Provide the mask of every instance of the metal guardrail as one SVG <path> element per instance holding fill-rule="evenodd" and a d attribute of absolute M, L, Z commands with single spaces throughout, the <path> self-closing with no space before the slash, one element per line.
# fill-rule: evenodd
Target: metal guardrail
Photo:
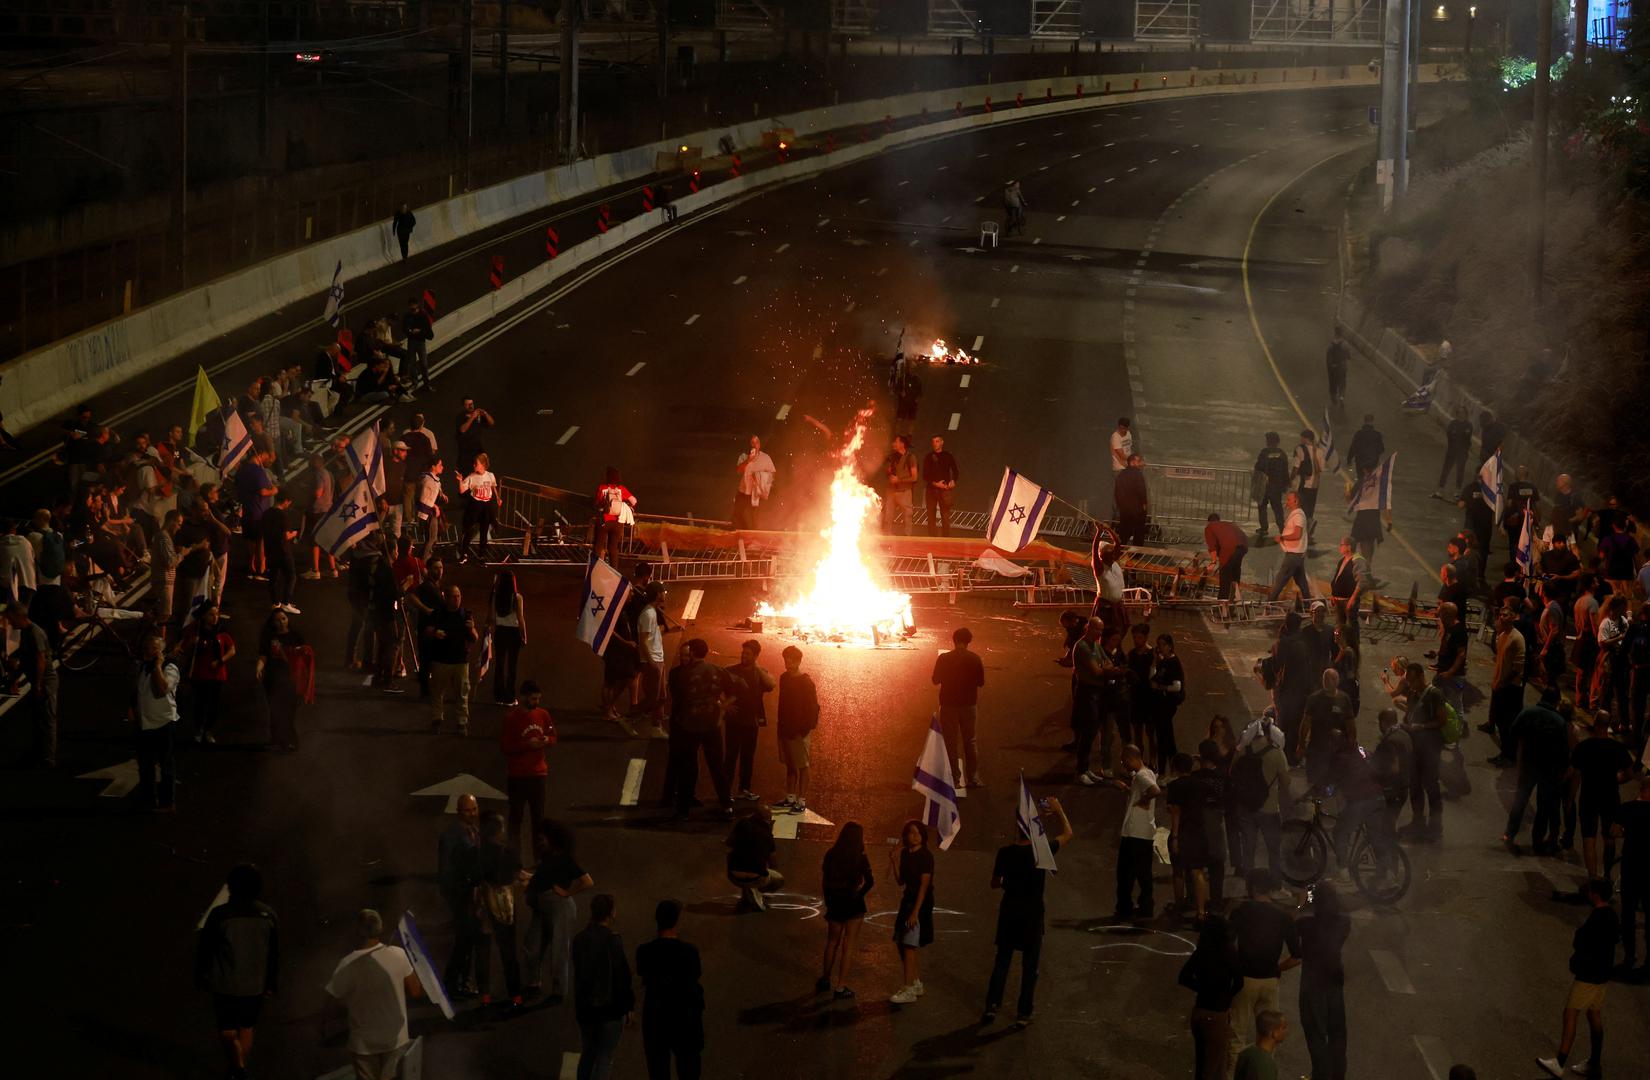
<path fill-rule="evenodd" d="M 1195 526 L 1199 539 L 1209 513 L 1219 513 L 1222 519 L 1246 527 L 1258 524 L 1257 507 L 1251 496 L 1252 472 L 1246 469 L 1153 463 L 1145 466 L 1151 515 L 1154 522 L 1182 527 Z"/>

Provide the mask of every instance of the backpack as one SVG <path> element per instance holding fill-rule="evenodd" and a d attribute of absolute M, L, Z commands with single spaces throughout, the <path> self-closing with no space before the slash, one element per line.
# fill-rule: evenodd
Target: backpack
<path fill-rule="evenodd" d="M 1265 752 L 1258 753 L 1246 749 L 1238 758 L 1232 768 L 1232 798 L 1239 809 L 1251 812 L 1259 811 L 1267 799 L 1271 786 L 1264 776 L 1264 762 Z"/>
<path fill-rule="evenodd" d="M 37 561 L 39 574 L 45 578 L 60 578 L 66 566 L 66 545 L 62 534 L 54 530 L 49 530 L 41 533 L 41 548 Z"/>
<path fill-rule="evenodd" d="M 1446 745 L 1453 745 L 1460 741 L 1464 733 L 1464 725 L 1460 714 L 1452 703 L 1445 702 L 1447 717 L 1441 729 L 1442 738 Z"/>

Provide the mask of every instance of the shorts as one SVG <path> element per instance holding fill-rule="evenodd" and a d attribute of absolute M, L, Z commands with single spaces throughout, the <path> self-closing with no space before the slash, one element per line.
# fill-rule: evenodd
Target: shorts
<path fill-rule="evenodd" d="M 259 521 L 243 516 L 242 523 L 242 537 L 261 548 L 262 544 L 262 533 Z"/>
<path fill-rule="evenodd" d="M 214 1011 L 218 1030 L 225 1031 L 248 1029 L 255 1027 L 259 1017 L 264 1000 L 262 996 L 240 996 L 213 994 Z"/>
<path fill-rule="evenodd" d="M 1578 801 L 1580 834 L 1585 840 L 1598 837 L 1602 828 L 1607 831 L 1620 808 L 1619 797 L 1614 799 L 1600 799 L 1584 795 Z"/>
<path fill-rule="evenodd" d="M 1591 983 L 1579 980 L 1574 981 L 1565 1008 L 1579 1012 L 1602 1010 L 1605 996 L 1605 985 L 1601 983 Z"/>
<path fill-rule="evenodd" d="M 779 739 L 779 750 L 782 763 L 789 769 L 799 770 L 810 768 L 810 750 L 811 736 L 805 735 L 798 739 Z"/>

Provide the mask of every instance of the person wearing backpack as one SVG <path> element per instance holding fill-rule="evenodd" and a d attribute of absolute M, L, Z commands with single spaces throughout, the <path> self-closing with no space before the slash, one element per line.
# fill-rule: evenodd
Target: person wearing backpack
<path fill-rule="evenodd" d="M 1376 776 L 1383 790 L 1385 821 L 1384 830 L 1389 835 L 1395 835 L 1397 817 L 1408 797 L 1413 775 L 1413 741 L 1408 731 L 1400 724 L 1396 709 L 1389 707 L 1379 711 L 1378 721 L 1381 737 L 1372 754 Z"/>
<path fill-rule="evenodd" d="M 1256 732 L 1233 763 L 1231 782 L 1232 801 L 1239 814 L 1241 843 L 1239 871 L 1245 877 L 1256 868 L 1256 834 L 1265 844 L 1269 869 L 1274 873 L 1281 873 L 1281 809 L 1279 790 L 1289 767 L 1283 751 L 1267 730 L 1268 724 L 1251 729 Z"/>
<path fill-rule="evenodd" d="M 1413 839 L 1428 842 L 1440 842 L 1442 835 L 1442 794 L 1440 782 L 1441 755 L 1448 736 L 1446 726 L 1452 723 L 1452 710 L 1441 688 L 1428 682 L 1426 669 L 1419 663 L 1411 662 L 1406 665 L 1403 688 L 1405 705 L 1404 726 L 1411 736 L 1414 749 L 1410 796 L 1412 815 L 1409 830 Z M 1458 717 L 1453 719 L 1455 738 L 1460 738 L 1460 723 Z"/>
<path fill-rule="evenodd" d="M 480 826 L 480 843 L 468 853 L 471 863 L 470 879 L 474 882 L 475 911 L 484 935 L 492 937 L 498 949 L 509 1002 L 501 1014 L 506 1017 L 518 1016 L 523 1010 L 519 960 L 516 945 L 516 922 L 518 890 L 529 877 L 523 872 L 518 851 L 506 842 L 506 823 L 504 815 L 495 810 L 482 815 Z M 491 1005 L 490 953 L 483 947 L 476 952 L 476 977 L 482 1006 Z"/>

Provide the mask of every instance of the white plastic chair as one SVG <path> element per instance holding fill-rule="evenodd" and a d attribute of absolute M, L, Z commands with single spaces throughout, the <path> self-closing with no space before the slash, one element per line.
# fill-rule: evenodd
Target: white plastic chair
<path fill-rule="evenodd" d="M 981 247 L 997 248 L 999 239 L 999 227 L 995 221 L 985 221 L 980 224 L 979 243 Z"/>

